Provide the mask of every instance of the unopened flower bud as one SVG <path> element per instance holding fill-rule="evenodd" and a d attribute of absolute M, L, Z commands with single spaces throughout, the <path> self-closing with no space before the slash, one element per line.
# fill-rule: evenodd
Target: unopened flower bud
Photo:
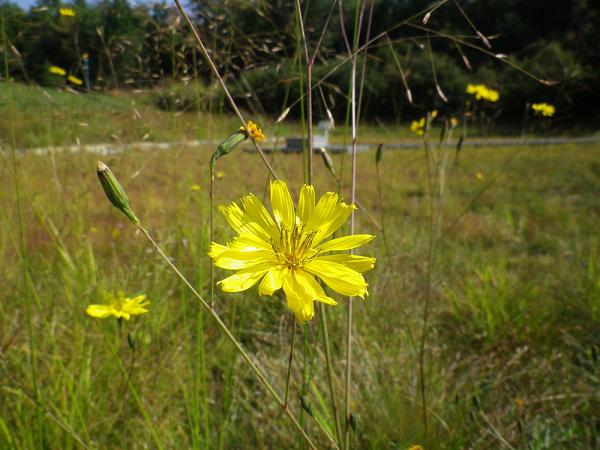
<path fill-rule="evenodd" d="M 112 204 L 129 218 L 135 225 L 140 223 L 130 207 L 128 198 L 123 188 L 108 166 L 99 160 L 97 166 L 97 174 L 106 195 Z"/>

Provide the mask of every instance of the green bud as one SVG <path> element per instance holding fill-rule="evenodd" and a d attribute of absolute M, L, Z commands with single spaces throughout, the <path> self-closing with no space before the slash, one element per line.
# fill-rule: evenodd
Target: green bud
<path fill-rule="evenodd" d="M 383 150 L 383 145 L 384 144 L 380 143 L 377 148 L 375 156 L 376 165 L 380 163 L 382 159 L 383 153 L 382 148 Z"/>
<path fill-rule="evenodd" d="M 210 161 L 211 171 L 214 170 L 216 163 L 217 159 L 229 153 L 238 145 L 243 142 L 247 139 L 247 133 L 243 130 L 238 130 L 232 134 L 227 138 L 220 144 L 215 152 L 212 156 Z"/>
<path fill-rule="evenodd" d="M 99 160 L 97 166 L 97 174 L 106 195 L 112 204 L 130 219 L 136 225 L 140 223 L 130 207 L 128 198 L 123 188 L 108 166 Z"/>
<path fill-rule="evenodd" d="M 357 417 L 353 414 L 351 413 L 349 416 L 349 423 L 353 431 L 356 432 L 357 428 L 358 428 L 358 421 Z"/>
<path fill-rule="evenodd" d="M 302 408 L 309 414 L 312 416 L 313 415 L 312 408 L 311 404 L 310 403 L 306 398 L 305 396 L 300 396 L 301 404 Z"/>

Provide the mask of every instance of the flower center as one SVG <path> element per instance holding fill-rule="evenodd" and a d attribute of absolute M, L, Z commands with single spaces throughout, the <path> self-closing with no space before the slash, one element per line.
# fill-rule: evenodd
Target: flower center
<path fill-rule="evenodd" d="M 314 230 L 307 233 L 303 232 L 304 224 L 296 224 L 291 230 L 280 224 L 280 236 L 278 241 L 272 240 L 272 246 L 279 263 L 287 267 L 292 269 L 303 266 L 307 262 L 314 258 L 319 253 L 311 247 L 315 236 L 319 230 Z"/>

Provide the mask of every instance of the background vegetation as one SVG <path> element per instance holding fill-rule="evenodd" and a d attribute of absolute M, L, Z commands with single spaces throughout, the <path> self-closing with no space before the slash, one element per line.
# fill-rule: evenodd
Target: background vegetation
<path fill-rule="evenodd" d="M 600 102 L 600 40 L 596 31 L 600 26 L 600 5 L 589 1 L 465 0 L 463 7 L 471 21 L 491 41 L 491 55 L 505 55 L 536 77 L 561 82 L 554 86 L 546 86 L 472 47 L 484 45 L 473 35 L 464 17 L 450 1 L 438 8 L 425 25 L 418 17 L 409 27 L 404 21 L 427 6 L 420 0 L 376 0 L 374 4 L 371 27 L 362 27 L 360 42 L 386 31 L 394 50 L 400 57 L 415 103 L 414 107 L 406 104 L 404 89 L 389 45 L 380 40 L 369 48 L 361 116 L 370 121 L 399 121 L 421 115 L 423 110 L 443 107 L 453 111 L 463 106 L 465 85 L 469 82 L 484 82 L 501 91 L 501 106 L 495 110 L 496 124 L 520 124 L 525 102 L 545 101 L 556 105 L 559 113 L 553 126 L 563 131 L 598 125 L 596 107 Z M 168 3 L 131 6 L 126 0 L 78 1 L 68 4 L 53 0 L 41 0 L 27 12 L 4 0 L 0 8 L 7 34 L 13 47 L 11 77 L 50 86 L 63 81 L 47 71 L 50 65 L 60 66 L 82 79 L 82 54 L 89 53 L 92 85 L 95 89 L 161 87 L 166 89 L 157 101 L 162 107 L 182 110 L 196 108 L 215 110 L 222 106 L 222 95 L 213 83 L 214 79 L 193 45 L 192 39 L 183 32 L 176 10 Z M 286 106 L 286 99 L 298 99 L 301 90 L 298 72 L 300 59 L 293 0 L 257 1 L 205 1 L 189 3 L 189 10 L 217 65 L 241 105 L 252 111 L 277 117 Z M 325 103 L 338 119 L 345 117 L 350 65 L 346 64 L 333 73 L 322 86 L 324 96 L 315 100 L 321 118 L 325 118 Z M 335 13 L 325 35 L 314 70 L 315 79 L 319 79 L 348 56 L 340 34 L 339 15 Z M 304 8 L 308 41 L 316 42 L 331 2 L 326 0 L 311 0 Z M 428 50 L 430 45 L 439 84 L 449 100 L 447 105 L 437 97 Z M 353 36 L 355 19 L 351 2 L 345 2 L 345 26 L 348 36 Z M 62 6 L 73 7 L 76 17 L 61 16 L 57 10 Z M 290 113 L 297 118 L 302 112 L 296 106 Z M 184 89 L 181 85 L 196 79 Z M 443 36 L 452 36 L 456 41 L 450 41 Z"/>

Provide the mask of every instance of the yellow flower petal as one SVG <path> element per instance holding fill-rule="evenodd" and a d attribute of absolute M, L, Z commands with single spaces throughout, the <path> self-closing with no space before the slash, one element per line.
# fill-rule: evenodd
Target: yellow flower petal
<path fill-rule="evenodd" d="M 337 305 L 337 303 L 330 297 L 326 295 L 323 289 L 319 283 L 315 280 L 313 276 L 302 270 L 295 271 L 295 276 L 298 283 L 304 290 L 306 298 L 310 298 L 311 300 L 318 301 L 331 305 Z"/>
<path fill-rule="evenodd" d="M 300 192 L 299 199 L 297 207 L 297 215 L 301 222 L 305 224 L 307 223 L 314 209 L 315 205 L 315 192 L 313 186 L 304 184 L 302 187 Z"/>
<path fill-rule="evenodd" d="M 223 251 L 218 257 L 213 258 L 215 266 L 225 269 L 234 270 L 238 270 L 248 268 L 254 266 L 259 263 L 265 263 L 271 259 L 275 265 L 278 261 L 274 259 L 273 252 L 263 250 L 247 252 L 232 250 Z"/>
<path fill-rule="evenodd" d="M 273 180 L 270 185 L 270 193 L 271 205 L 275 221 L 290 229 L 294 226 L 295 222 L 294 205 L 287 186 L 283 180 Z"/>
<path fill-rule="evenodd" d="M 368 271 L 373 269 L 377 258 L 356 255 L 344 254 L 340 254 L 338 255 L 332 255 L 318 256 L 316 260 L 336 263 L 341 264 L 351 269 L 361 273 Z"/>
<path fill-rule="evenodd" d="M 95 305 L 89 305 L 85 312 L 92 317 L 101 318 L 105 318 L 111 316 L 113 313 L 113 309 L 111 306 L 107 305 L 93 304 Z"/>
<path fill-rule="evenodd" d="M 371 241 L 375 236 L 367 234 L 358 234 L 356 235 L 351 235 L 333 239 L 326 242 L 318 246 L 317 249 L 322 252 L 335 251 L 340 251 L 349 250 L 358 247 L 367 243 Z"/>
<path fill-rule="evenodd" d="M 283 277 L 283 287 L 287 300 L 287 304 L 290 309 L 295 315 L 298 321 L 302 323 L 312 319 L 314 316 L 314 306 L 313 299 L 308 296 L 294 275 L 294 271 L 288 271 L 287 275 Z"/>
<path fill-rule="evenodd" d="M 260 200 L 253 194 L 249 194 L 241 199 L 242 204 L 247 215 L 260 226 L 269 234 L 272 236 L 278 233 L 276 225 L 269 213 Z"/>
<path fill-rule="evenodd" d="M 210 245 L 208 255 L 212 258 L 214 259 L 224 252 L 229 250 L 229 247 L 213 242 Z"/>
<path fill-rule="evenodd" d="M 238 234 L 247 233 L 257 235 L 266 240 L 270 240 L 270 234 L 255 222 L 234 202 L 229 205 L 221 207 L 220 210 L 223 214 L 230 225 Z"/>
<path fill-rule="evenodd" d="M 333 209 L 328 220 L 320 225 L 313 241 L 313 245 L 316 245 L 324 239 L 330 236 L 342 226 L 356 207 L 353 204 L 349 205 L 345 203 L 338 203 Z"/>
<path fill-rule="evenodd" d="M 277 266 L 276 268 L 269 270 L 262 280 L 259 286 L 259 295 L 263 296 L 267 295 L 271 295 L 282 287 L 283 279 L 285 271 L 282 266 Z"/>
<path fill-rule="evenodd" d="M 306 225 L 306 231 L 309 232 L 318 228 L 325 223 L 329 222 L 331 219 L 338 201 L 338 195 L 332 192 L 327 192 L 320 198 L 315 207 L 311 216 Z"/>
<path fill-rule="evenodd" d="M 261 263 L 255 266 L 240 270 L 233 275 L 226 278 L 218 282 L 217 284 L 224 292 L 240 292 L 248 289 L 255 285 L 275 264 L 268 262 L 270 263 Z"/>
<path fill-rule="evenodd" d="M 228 243 L 229 249 L 234 250 L 245 252 L 252 252 L 260 250 L 264 250 L 272 252 L 272 247 L 269 242 L 264 240 L 257 236 L 252 234 L 245 233 L 235 238 L 234 241 L 229 244 Z"/>
<path fill-rule="evenodd" d="M 308 262 L 305 266 L 305 270 L 319 277 L 333 290 L 341 294 L 349 296 L 359 296 L 362 298 L 368 294 L 367 289 L 368 286 L 361 274 L 341 264 L 316 259 Z"/>

